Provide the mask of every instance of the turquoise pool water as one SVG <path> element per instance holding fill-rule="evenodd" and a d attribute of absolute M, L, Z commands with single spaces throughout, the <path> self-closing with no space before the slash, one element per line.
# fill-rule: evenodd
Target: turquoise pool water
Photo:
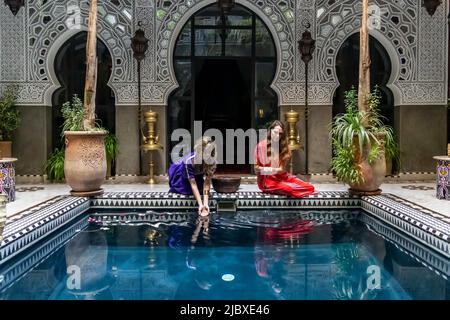
<path fill-rule="evenodd" d="M 90 213 L 74 222 L 84 226 L 49 254 L 24 269 L 25 257 L 33 254 L 34 247 L 1 267 L 0 274 L 0 298 L 5 299 L 172 299 L 187 300 L 196 299 L 243 300 L 352 299 L 363 300 L 392 299 L 450 299 L 450 282 L 400 246 L 374 232 L 365 221 L 366 213 L 357 211 L 303 212 L 242 211 L 235 214 L 213 215 L 208 219 L 196 219 L 195 214 L 177 217 L 174 213 L 158 220 L 156 213 L 147 221 L 133 223 L 117 217 L 133 214 L 144 216 L 144 213 Z M 63 230 L 51 236 L 56 239 Z"/>

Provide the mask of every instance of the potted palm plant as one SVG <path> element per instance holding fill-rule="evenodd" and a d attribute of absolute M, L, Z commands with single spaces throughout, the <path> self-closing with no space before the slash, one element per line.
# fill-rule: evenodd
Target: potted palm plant
<path fill-rule="evenodd" d="M 334 118 L 331 127 L 331 134 L 335 155 L 332 160 L 332 168 L 336 173 L 338 179 L 349 184 L 351 192 L 361 195 L 368 194 L 381 194 L 380 186 L 386 175 L 386 169 L 385 148 L 392 150 L 394 143 L 392 128 L 383 124 L 381 116 L 379 112 L 380 96 L 378 89 L 371 93 L 370 88 L 370 71 L 371 63 L 369 45 L 369 32 L 368 28 L 369 8 L 369 0 L 362 0 L 362 17 L 360 33 L 359 87 L 358 92 L 354 89 L 347 92 L 345 100 L 346 112 Z"/>
<path fill-rule="evenodd" d="M 339 181 L 349 184 L 352 192 L 357 193 L 371 194 L 380 193 L 379 188 L 385 177 L 386 173 L 386 167 L 385 150 L 397 150 L 396 143 L 393 136 L 393 129 L 383 124 L 382 117 L 379 112 L 380 99 L 381 99 L 377 86 L 368 98 L 368 107 L 367 111 L 362 111 L 358 110 L 358 95 L 354 88 L 346 92 L 345 99 L 346 112 L 335 117 L 331 125 L 331 134 L 334 151 L 334 155 L 332 161 L 332 168 L 336 175 Z"/>
<path fill-rule="evenodd" d="M 107 167 L 104 140 L 107 134 L 107 132 L 96 125 L 95 110 L 96 85 L 97 63 L 97 54 L 96 50 L 97 46 L 97 0 L 92 0 L 90 7 L 88 29 L 88 35 L 86 51 L 86 78 L 84 94 L 84 102 L 82 110 L 78 116 L 74 126 L 64 132 L 66 145 L 64 169 L 66 181 L 72 189 L 71 194 L 75 196 L 95 196 L 103 193 L 101 186 L 105 180 Z M 77 105 L 74 109 L 78 109 Z"/>
<path fill-rule="evenodd" d="M 0 158 L 12 158 L 12 147 L 11 136 L 12 132 L 18 128 L 20 122 L 19 113 L 16 107 L 15 102 L 17 98 L 17 88 L 13 86 L 8 86 L 0 99 Z"/>

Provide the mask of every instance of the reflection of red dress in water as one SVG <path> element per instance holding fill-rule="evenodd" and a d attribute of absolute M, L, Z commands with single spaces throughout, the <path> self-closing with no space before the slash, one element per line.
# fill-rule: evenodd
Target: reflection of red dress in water
<path fill-rule="evenodd" d="M 269 248 L 272 245 L 278 244 L 280 240 L 296 238 L 299 239 L 300 237 L 313 231 L 314 222 L 307 220 L 300 220 L 288 225 L 276 227 L 259 227 L 257 230 L 257 240 L 263 244 L 261 248 Z M 257 274 L 261 277 L 265 278 L 269 277 L 269 258 L 277 260 L 281 258 L 276 256 L 276 252 L 270 251 L 265 252 L 265 249 L 260 249 L 255 252 L 255 266 Z"/>
<path fill-rule="evenodd" d="M 315 193 L 315 189 L 313 185 L 303 181 L 285 171 L 281 173 L 270 175 L 264 175 L 258 172 L 257 180 L 259 188 L 262 192 L 290 196 L 298 198 L 304 197 Z M 271 160 L 267 155 L 267 139 L 259 143 L 256 148 L 255 153 L 256 164 L 260 167 L 271 167 Z"/>

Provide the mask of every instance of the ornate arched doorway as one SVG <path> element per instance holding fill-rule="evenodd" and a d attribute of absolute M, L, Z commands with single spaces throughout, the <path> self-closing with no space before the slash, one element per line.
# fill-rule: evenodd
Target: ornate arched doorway
<path fill-rule="evenodd" d="M 360 37 L 359 33 L 355 33 L 344 42 L 339 51 L 336 60 L 336 69 L 337 75 L 340 85 L 336 91 L 334 96 L 333 113 L 333 117 L 337 114 L 345 112 L 344 97 L 345 92 L 353 87 L 358 88 L 359 74 L 359 45 Z M 372 89 L 378 84 L 382 98 L 380 109 L 382 115 L 386 118 L 385 123 L 394 126 L 394 96 L 392 92 L 388 87 L 389 81 L 391 77 L 392 67 L 390 57 L 387 51 L 379 41 L 370 35 L 370 53 L 372 62 L 371 67 L 371 83 Z"/>
<path fill-rule="evenodd" d="M 87 32 L 80 32 L 73 36 L 62 45 L 57 54 L 54 61 L 54 70 L 61 87 L 54 92 L 52 99 L 52 120 L 53 125 L 52 130 L 52 142 L 53 148 L 61 147 L 63 142 L 61 138 L 61 128 L 63 121 L 61 113 L 61 107 L 63 103 L 72 99 L 73 95 L 78 95 L 82 100 L 84 96 L 86 47 Z M 109 51 L 105 44 L 99 39 L 97 43 L 98 68 L 97 75 L 96 113 L 102 127 L 106 128 L 110 133 L 115 133 L 115 100 L 113 91 L 108 85 L 112 70 L 112 59 Z"/>
<path fill-rule="evenodd" d="M 353 87 L 358 89 L 359 73 L 360 33 L 355 33 L 346 40 L 341 47 L 337 55 L 336 62 L 336 70 L 340 85 L 336 91 L 334 96 L 333 111 L 333 117 L 338 114 L 345 112 L 345 106 L 344 102 L 345 92 L 349 90 Z M 372 91 L 377 84 L 379 88 L 381 96 L 380 114 L 384 117 L 383 122 L 388 125 L 394 127 L 394 94 L 388 87 L 392 72 L 392 64 L 389 54 L 382 44 L 374 37 L 370 35 L 370 54 L 372 63 L 371 66 L 371 85 Z M 398 168 L 393 167 L 392 170 L 396 172 Z"/>
<path fill-rule="evenodd" d="M 277 65 L 276 49 L 272 35 L 262 20 L 252 11 L 241 5 L 236 5 L 227 16 L 222 16 L 216 3 L 202 9 L 193 15 L 180 32 L 174 50 L 174 68 L 179 86 L 170 96 L 168 105 L 169 153 L 178 142 L 170 142 L 170 136 L 175 129 L 182 128 L 193 132 L 193 121 L 202 121 L 203 131 L 210 129 L 217 129 L 224 133 L 226 129 L 236 129 L 263 128 L 271 121 L 279 117 L 277 96 L 270 86 L 275 76 Z M 250 165 L 234 166 L 227 166 L 232 172 L 250 173 Z"/>

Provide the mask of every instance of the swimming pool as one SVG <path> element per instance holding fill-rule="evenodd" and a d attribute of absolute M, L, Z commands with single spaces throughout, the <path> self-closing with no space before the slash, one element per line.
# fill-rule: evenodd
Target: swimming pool
<path fill-rule="evenodd" d="M 119 299 L 232 300 L 270 299 L 283 300 L 318 300 L 352 299 L 361 300 L 450 299 L 449 260 L 361 210 L 243 210 L 236 213 L 214 214 L 208 219 L 198 219 L 194 213 L 188 211 L 167 213 L 161 212 L 102 211 L 91 209 L 60 230 L 48 236 L 19 255 L 3 264 L 0 271 L 0 299 Z"/>

